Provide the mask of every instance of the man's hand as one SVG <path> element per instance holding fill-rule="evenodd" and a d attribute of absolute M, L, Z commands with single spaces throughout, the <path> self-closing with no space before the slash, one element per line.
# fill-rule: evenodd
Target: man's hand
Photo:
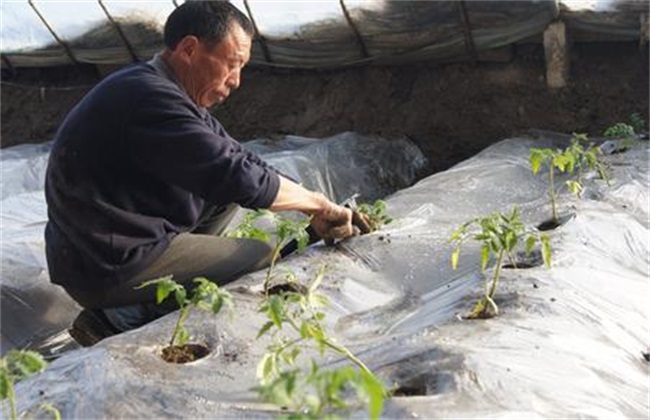
<path fill-rule="evenodd" d="M 277 196 L 269 209 L 274 212 L 281 211 L 299 211 L 312 217 L 311 225 L 317 235 L 331 245 L 335 239 L 342 239 L 362 233 L 370 233 L 370 227 L 366 216 L 334 203 L 322 194 L 308 190 L 290 180 L 280 176 L 280 186 Z"/>
<path fill-rule="evenodd" d="M 353 216 L 353 212 L 349 209 L 329 202 L 323 210 L 313 215 L 311 222 L 311 226 L 313 227 L 316 234 L 328 243 L 332 243 L 334 239 L 344 239 L 358 234 L 358 229 L 355 229 L 352 222 Z"/>

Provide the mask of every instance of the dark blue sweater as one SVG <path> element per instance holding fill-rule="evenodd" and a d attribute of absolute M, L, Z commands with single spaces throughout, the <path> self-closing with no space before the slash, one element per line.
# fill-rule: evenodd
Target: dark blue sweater
<path fill-rule="evenodd" d="M 132 277 L 152 263 L 166 249 L 173 236 L 194 228 L 206 204 L 226 205 L 233 202 L 248 208 L 268 208 L 279 190 L 279 176 L 256 155 L 243 149 L 204 108 L 197 107 L 179 86 L 149 64 L 140 64 L 117 72 L 99 83 L 69 114 L 57 132 L 48 165 L 45 188 L 49 220 L 45 232 L 47 261 L 52 282 L 79 290 L 103 290 Z"/>

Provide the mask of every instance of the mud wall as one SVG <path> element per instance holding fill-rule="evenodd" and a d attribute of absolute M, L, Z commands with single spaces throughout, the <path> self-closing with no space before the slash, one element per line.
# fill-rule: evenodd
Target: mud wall
<path fill-rule="evenodd" d="M 277 134 L 292 134 L 321 137 L 349 130 L 388 137 L 407 135 L 421 147 L 431 162 L 430 172 L 442 170 L 499 140 L 532 128 L 540 128 L 562 132 L 582 132 L 594 135 L 616 122 L 626 120 L 632 112 L 639 112 L 648 120 L 648 45 L 642 50 L 637 43 L 578 43 L 572 46 L 570 87 L 555 91 L 546 88 L 544 54 L 541 44 L 516 45 L 500 56 L 500 61 L 469 63 L 429 64 L 388 67 L 369 66 L 328 72 L 246 69 L 242 86 L 225 105 L 213 111 L 233 136 L 242 140 Z M 20 69 L 13 75 L 3 74 L 2 97 L 2 146 L 49 140 L 66 113 L 102 75 L 95 67 L 39 70 Z"/>

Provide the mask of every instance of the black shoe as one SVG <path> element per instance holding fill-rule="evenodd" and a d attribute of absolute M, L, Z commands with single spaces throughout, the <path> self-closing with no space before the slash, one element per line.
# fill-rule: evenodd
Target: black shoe
<path fill-rule="evenodd" d="M 89 347 L 95 344 L 105 338 L 119 333 L 120 332 L 109 320 L 101 309 L 83 309 L 73 322 L 72 326 L 68 331 L 71 337 L 80 345 L 84 347 Z"/>

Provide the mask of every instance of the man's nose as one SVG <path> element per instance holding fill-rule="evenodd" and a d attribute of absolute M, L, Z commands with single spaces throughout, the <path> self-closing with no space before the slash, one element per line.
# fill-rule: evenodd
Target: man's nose
<path fill-rule="evenodd" d="M 226 82 L 227 86 L 231 89 L 233 90 L 238 88 L 240 84 L 240 72 L 241 71 L 237 70 L 230 75 Z"/>

